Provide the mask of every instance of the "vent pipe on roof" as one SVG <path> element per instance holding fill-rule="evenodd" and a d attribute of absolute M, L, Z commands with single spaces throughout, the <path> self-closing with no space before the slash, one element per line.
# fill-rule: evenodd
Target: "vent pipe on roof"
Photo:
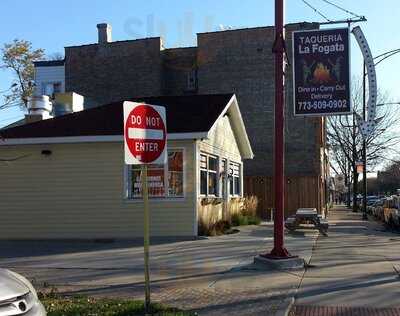
<path fill-rule="evenodd" d="M 40 95 L 42 96 L 33 96 L 29 98 L 27 108 L 28 114 L 25 115 L 25 119 L 26 123 L 29 123 L 46 119 L 51 118 L 52 106 L 49 96 L 45 95 Z"/>
<path fill-rule="evenodd" d="M 103 44 L 107 43 L 112 42 L 112 28 L 110 24 L 104 23 L 99 23 L 101 24 L 97 24 L 98 32 L 98 42 L 99 44 Z"/>
<path fill-rule="evenodd" d="M 74 92 L 67 92 L 65 93 L 57 93 L 55 94 L 55 98 L 53 102 L 53 114 L 55 117 L 67 114 L 76 112 L 81 111 L 84 109 L 84 97 Z"/>

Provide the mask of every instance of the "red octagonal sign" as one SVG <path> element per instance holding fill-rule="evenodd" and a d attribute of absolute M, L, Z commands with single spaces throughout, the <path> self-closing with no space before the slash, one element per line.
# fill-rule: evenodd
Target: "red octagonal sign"
<path fill-rule="evenodd" d="M 124 132 L 125 154 L 125 164 L 148 164 L 152 163 L 159 164 L 165 163 L 166 159 L 166 124 L 165 109 L 164 107 L 140 103 L 126 101 L 124 104 Z"/>

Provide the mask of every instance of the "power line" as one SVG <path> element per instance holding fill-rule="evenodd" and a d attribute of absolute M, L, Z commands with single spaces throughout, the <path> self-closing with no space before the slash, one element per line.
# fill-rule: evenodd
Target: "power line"
<path fill-rule="evenodd" d="M 338 9 L 343 11 L 358 18 L 363 18 L 363 16 L 359 15 L 344 8 L 330 1 L 326 0 L 320 0 L 335 7 Z"/>
<path fill-rule="evenodd" d="M 5 118 L 1 120 L 0 121 L 0 122 L 4 122 L 20 118 L 21 118 L 22 120 L 23 116 L 19 115 L 17 116 L 16 116 Z"/>
<path fill-rule="evenodd" d="M 319 15 L 325 19 L 326 21 L 331 22 L 333 21 L 331 20 L 321 12 L 305 0 L 300 0 L 304 3 Z"/>

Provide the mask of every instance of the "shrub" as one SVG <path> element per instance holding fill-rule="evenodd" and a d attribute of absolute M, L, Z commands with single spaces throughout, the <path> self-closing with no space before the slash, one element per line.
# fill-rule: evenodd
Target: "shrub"
<path fill-rule="evenodd" d="M 258 225 L 261 223 L 261 219 L 259 217 L 255 216 L 247 216 L 240 214 L 234 214 L 231 219 L 232 223 L 232 226 L 236 226 L 253 225 Z"/>
<path fill-rule="evenodd" d="M 255 216 L 252 216 L 248 217 L 248 225 L 260 225 L 261 221 L 261 219 L 259 217 Z"/>
<path fill-rule="evenodd" d="M 247 216 L 245 216 L 241 214 L 237 213 L 238 214 L 234 214 L 231 216 L 231 220 L 232 226 L 237 226 L 248 225 L 248 220 Z"/>
<path fill-rule="evenodd" d="M 217 233 L 219 232 L 224 233 L 231 228 L 231 223 L 225 220 L 221 220 L 217 222 L 216 222 L 214 226 Z"/>
<path fill-rule="evenodd" d="M 250 215 L 237 214 L 233 214 L 231 217 L 231 220 L 232 226 L 236 226 L 253 225 L 258 225 L 261 223 L 261 219 L 259 217 Z"/>
<path fill-rule="evenodd" d="M 216 236 L 224 234 L 230 230 L 231 226 L 230 222 L 222 220 L 221 220 L 214 222 L 208 221 L 210 222 L 206 222 L 202 219 L 199 220 L 198 231 L 199 235 L 204 236 Z"/>

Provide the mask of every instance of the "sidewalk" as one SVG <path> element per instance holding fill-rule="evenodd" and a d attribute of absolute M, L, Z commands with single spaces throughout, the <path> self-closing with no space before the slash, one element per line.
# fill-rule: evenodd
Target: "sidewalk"
<path fill-rule="evenodd" d="M 270 271 L 258 270 L 252 263 L 255 255 L 271 251 L 273 244 L 273 228 L 271 224 L 241 227 L 241 233 L 200 240 L 151 245 L 151 284 L 153 300 L 184 309 L 196 311 L 200 315 L 272 315 L 286 310 L 304 274 L 304 270 L 295 271 Z M 69 295 L 84 294 L 95 296 L 120 297 L 139 299 L 143 299 L 143 249 L 141 245 L 118 244 L 102 245 L 77 243 L 64 245 L 56 244 L 19 244 L 9 245 L 0 243 L 0 266 L 12 269 L 34 280 L 36 285 L 48 290 L 54 287 L 59 291 Z M 295 234 L 286 236 L 286 246 L 293 254 L 298 255 L 308 261 L 318 235 L 318 231 L 300 231 Z"/>
<path fill-rule="evenodd" d="M 354 213 L 342 206 L 331 211 L 329 218 L 329 238 L 319 237 L 311 259 L 310 266 L 306 272 L 296 299 L 297 312 L 291 313 L 296 316 L 309 315 L 316 315 L 320 316 L 329 315 L 351 315 L 357 311 L 356 315 L 400 315 L 400 236 L 384 230 L 383 225 L 372 220 L 363 221 L 361 213 Z M 380 308 L 390 308 L 385 310 Z"/>

